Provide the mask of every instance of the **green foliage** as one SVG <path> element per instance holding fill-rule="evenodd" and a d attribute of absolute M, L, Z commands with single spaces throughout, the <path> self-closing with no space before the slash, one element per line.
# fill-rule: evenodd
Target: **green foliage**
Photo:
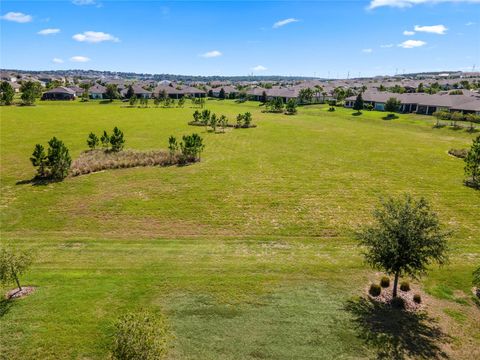
<path fill-rule="evenodd" d="M 219 99 L 224 100 L 226 97 L 224 88 L 222 87 L 219 92 Z"/>
<path fill-rule="evenodd" d="M 186 99 L 184 98 L 186 97 L 183 97 L 179 99 L 178 102 L 177 106 L 180 108 L 183 108 L 185 104 Z"/>
<path fill-rule="evenodd" d="M 354 103 L 353 107 L 354 111 L 355 109 L 359 114 L 361 111 L 364 107 L 364 103 L 362 95 L 362 93 L 359 93 Z"/>
<path fill-rule="evenodd" d="M 228 125 L 228 119 L 225 115 L 221 115 L 219 119 L 219 123 L 222 128 L 222 131 L 225 132 L 225 129 Z"/>
<path fill-rule="evenodd" d="M 106 86 L 106 90 L 105 95 L 107 99 L 110 99 L 110 101 L 114 101 L 113 100 L 118 98 L 119 96 L 117 85 L 113 84 L 109 84 Z"/>
<path fill-rule="evenodd" d="M 296 113 L 297 111 L 297 105 L 295 99 L 292 98 L 288 100 L 286 104 L 286 113 L 292 115 Z"/>
<path fill-rule="evenodd" d="M 369 294 L 372 296 L 376 297 L 380 295 L 381 293 L 381 286 L 377 284 L 371 284 L 370 288 L 369 289 Z"/>
<path fill-rule="evenodd" d="M 299 90 L 298 99 L 300 103 L 301 104 L 308 104 L 313 102 L 313 98 L 315 93 L 311 88 L 304 88 Z"/>
<path fill-rule="evenodd" d="M 465 166 L 464 170 L 466 175 L 471 177 L 471 179 L 469 183 L 474 187 L 480 188 L 480 135 L 475 138 L 469 151 L 464 160 L 465 162 Z"/>
<path fill-rule="evenodd" d="M 457 127 L 457 122 L 460 121 L 464 120 L 464 117 L 462 113 L 457 111 L 458 112 L 452 112 L 450 115 L 450 119 L 452 122 L 452 124 L 450 124 L 454 127 Z"/>
<path fill-rule="evenodd" d="M 106 149 L 107 148 L 110 146 L 110 137 L 106 131 L 107 130 L 104 130 L 102 136 L 100 138 L 101 144 L 102 142 L 102 147 Z"/>
<path fill-rule="evenodd" d="M 387 276 L 383 276 L 380 281 L 380 286 L 383 288 L 388 288 L 390 285 L 390 278 Z"/>
<path fill-rule="evenodd" d="M 165 358 L 168 348 L 169 333 L 167 324 L 163 316 L 143 311 L 136 313 L 130 313 L 123 316 L 116 322 L 113 343 L 112 354 L 112 358 L 118 360 L 155 360 Z"/>
<path fill-rule="evenodd" d="M 133 86 L 131 85 L 129 85 L 127 90 L 126 97 L 126 98 L 130 99 L 134 96 L 136 97 L 135 93 L 134 92 Z"/>
<path fill-rule="evenodd" d="M 427 201 L 423 198 L 417 201 L 413 199 L 408 195 L 400 198 L 389 198 L 383 201 L 373 214 L 376 221 L 373 225 L 366 227 L 356 235 L 364 249 L 364 256 L 367 263 L 376 269 L 384 270 L 388 274 L 395 274 L 395 281 L 400 276 L 407 275 L 414 277 L 426 272 L 428 266 L 433 262 L 444 264 L 447 260 L 447 233 L 441 230 L 437 214 L 431 210 Z M 396 296 L 397 280 L 394 284 L 394 296 Z"/>
<path fill-rule="evenodd" d="M 413 299 L 414 302 L 418 304 L 420 304 L 422 301 L 421 295 L 419 294 L 414 294 Z"/>
<path fill-rule="evenodd" d="M 113 132 L 109 139 L 110 140 L 111 150 L 115 152 L 117 152 L 123 150 L 125 142 L 123 133 L 118 127 L 114 127 Z"/>
<path fill-rule="evenodd" d="M 0 85 L 0 103 L 4 104 L 5 105 L 11 105 L 13 102 L 15 92 L 13 88 L 9 82 L 5 81 L 3 81 Z"/>
<path fill-rule="evenodd" d="M 216 114 L 212 114 L 210 117 L 210 121 L 209 124 L 211 128 L 212 126 L 213 132 L 216 132 L 217 125 L 218 121 L 217 116 Z"/>
<path fill-rule="evenodd" d="M 170 136 L 168 142 L 168 146 L 170 157 L 170 159 L 173 159 L 174 156 L 178 150 L 179 146 L 176 137 L 172 136 Z"/>
<path fill-rule="evenodd" d="M 41 144 L 36 144 L 34 150 L 30 159 L 31 162 L 34 167 L 37 167 L 37 176 L 40 178 L 46 178 L 47 176 L 47 168 L 48 160 L 44 148 Z"/>
<path fill-rule="evenodd" d="M 133 95 L 129 97 L 129 105 L 131 106 L 135 106 L 136 102 L 137 104 L 138 99 L 136 95 Z"/>
<path fill-rule="evenodd" d="M 68 148 L 64 144 L 63 142 L 55 137 L 54 137 L 48 142 L 49 146 L 47 156 L 48 161 L 47 165 L 49 169 L 49 176 L 53 179 L 57 180 L 61 180 L 65 178 L 68 174 L 70 167 L 71 163 L 71 159 Z"/>
<path fill-rule="evenodd" d="M 202 124 L 207 128 L 210 122 L 211 113 L 210 110 L 206 109 L 202 111 L 201 116 L 201 120 Z"/>
<path fill-rule="evenodd" d="M 280 97 L 274 97 L 266 103 L 266 107 L 268 111 L 273 112 L 282 112 L 284 106 L 283 99 Z"/>
<path fill-rule="evenodd" d="M 402 281 L 400 284 L 400 290 L 406 292 L 410 291 L 410 285 L 408 281 Z"/>
<path fill-rule="evenodd" d="M 42 89 L 41 85 L 37 82 L 29 81 L 22 83 L 20 90 L 22 93 L 21 97 L 22 103 L 22 104 L 27 105 L 33 105 L 35 102 L 36 98 L 40 97 L 42 93 Z"/>
<path fill-rule="evenodd" d="M 244 123 L 244 127 L 250 127 L 252 123 L 252 114 L 250 112 L 246 112 L 245 114 L 244 112 L 243 119 Z"/>
<path fill-rule="evenodd" d="M 93 150 L 94 149 L 98 146 L 100 142 L 98 137 L 92 131 L 88 136 L 87 140 L 87 144 L 89 148 Z"/>
<path fill-rule="evenodd" d="M 20 291 L 22 289 L 19 278 L 22 275 L 28 270 L 32 263 L 32 258 L 31 254 L 26 251 L 15 251 L 2 247 L 0 250 L 0 283 L 3 285 L 7 285 L 11 283 L 15 282 Z"/>
<path fill-rule="evenodd" d="M 194 162 L 200 160 L 201 153 L 204 149 L 203 140 L 198 134 L 194 133 L 191 135 L 185 135 L 181 138 L 184 140 L 180 143 L 180 147 L 182 155 L 182 163 Z"/>
<path fill-rule="evenodd" d="M 398 99 L 394 97 L 390 97 L 387 101 L 385 105 L 385 111 L 393 113 L 398 111 L 400 107 L 401 103 Z"/>
<path fill-rule="evenodd" d="M 194 123 L 195 122 L 199 122 L 202 117 L 202 114 L 197 110 L 195 110 L 193 114 Z"/>

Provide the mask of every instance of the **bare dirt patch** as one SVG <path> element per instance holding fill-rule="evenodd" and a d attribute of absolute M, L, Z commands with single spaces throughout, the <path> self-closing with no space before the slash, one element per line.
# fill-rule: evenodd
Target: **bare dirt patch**
<path fill-rule="evenodd" d="M 32 286 L 23 286 L 20 291 L 18 288 L 16 288 L 11 290 L 6 293 L 5 296 L 8 299 L 17 299 L 25 297 L 35 292 L 36 288 Z"/>

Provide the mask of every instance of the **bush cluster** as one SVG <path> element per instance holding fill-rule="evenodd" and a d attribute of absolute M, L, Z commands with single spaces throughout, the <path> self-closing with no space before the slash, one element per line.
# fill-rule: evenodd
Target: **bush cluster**
<path fill-rule="evenodd" d="M 410 291 L 410 285 L 408 281 L 402 281 L 400 285 L 400 290 L 406 292 Z"/>
<path fill-rule="evenodd" d="M 96 134 L 92 132 L 88 135 L 87 139 L 87 143 L 88 147 L 92 150 L 96 149 L 101 143 L 103 150 L 109 150 L 114 152 L 118 152 L 124 149 L 125 142 L 124 135 L 122 131 L 118 127 L 114 127 L 112 134 L 113 135 L 109 135 L 104 129 L 103 133 L 99 139 Z"/>
<path fill-rule="evenodd" d="M 63 180 L 68 174 L 71 163 L 71 159 L 68 148 L 64 144 L 63 142 L 55 137 L 53 137 L 48 143 L 48 148 L 46 153 L 45 148 L 40 144 L 36 144 L 30 160 L 33 166 L 37 168 L 37 173 L 36 178 L 39 179 Z"/>
<path fill-rule="evenodd" d="M 465 121 L 470 123 L 470 127 L 469 129 L 473 131 L 474 127 L 474 124 L 480 124 L 480 116 L 472 113 L 468 114 L 463 114 L 460 112 L 451 112 L 443 110 L 441 111 L 437 111 L 432 114 L 437 120 L 435 126 L 436 127 L 440 127 L 442 126 L 440 122 L 441 120 L 450 121 L 450 125 L 455 128 L 458 127 L 457 122 L 461 121 Z"/>
<path fill-rule="evenodd" d="M 380 281 L 380 286 L 383 288 L 388 288 L 390 284 L 390 280 L 389 277 L 385 276 L 383 276 Z"/>
<path fill-rule="evenodd" d="M 169 141 L 169 149 L 170 157 L 172 158 L 177 155 L 179 148 L 180 150 L 180 155 L 178 158 L 179 164 L 186 164 L 192 162 L 200 161 L 201 154 L 205 147 L 203 140 L 198 134 L 194 133 L 190 135 L 183 135 L 182 140 L 179 144 L 174 136 L 170 136 Z"/>
<path fill-rule="evenodd" d="M 193 121 L 189 122 L 189 125 L 205 126 L 206 128 L 210 127 L 214 133 L 217 131 L 217 127 L 221 127 L 223 133 L 226 127 L 230 126 L 228 118 L 224 115 L 217 116 L 216 114 L 207 109 L 200 111 L 196 110 L 193 114 Z"/>
<path fill-rule="evenodd" d="M 377 284 L 371 284 L 370 288 L 369 289 L 369 294 L 374 297 L 376 297 L 380 295 L 381 293 L 381 286 Z"/>

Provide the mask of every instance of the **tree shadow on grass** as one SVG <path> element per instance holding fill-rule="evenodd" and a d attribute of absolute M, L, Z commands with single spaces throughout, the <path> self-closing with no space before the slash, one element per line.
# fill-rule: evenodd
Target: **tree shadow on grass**
<path fill-rule="evenodd" d="M 0 319 L 9 312 L 9 311 L 13 304 L 13 301 L 9 299 L 2 299 L 0 302 Z"/>
<path fill-rule="evenodd" d="M 20 180 L 16 182 L 16 185 L 27 185 L 29 184 L 33 186 L 44 186 L 52 183 L 61 182 L 61 180 L 52 179 L 36 178 L 35 177 L 31 179 L 21 180 Z"/>
<path fill-rule="evenodd" d="M 393 114 L 389 114 L 381 118 L 384 120 L 392 120 L 400 118 L 397 115 Z"/>
<path fill-rule="evenodd" d="M 358 116 L 362 115 L 362 112 L 358 111 L 359 112 L 355 112 L 350 115 L 354 116 Z"/>
<path fill-rule="evenodd" d="M 424 312 L 410 312 L 394 308 L 388 305 L 364 298 L 360 298 L 355 300 L 351 300 L 346 304 L 345 309 L 352 314 L 359 337 L 376 350 L 378 359 L 388 359 L 401 360 L 409 358 L 420 359 L 449 359 L 448 355 L 442 350 L 439 344 L 449 342 L 449 337 L 436 325 L 435 320 L 431 318 Z"/>

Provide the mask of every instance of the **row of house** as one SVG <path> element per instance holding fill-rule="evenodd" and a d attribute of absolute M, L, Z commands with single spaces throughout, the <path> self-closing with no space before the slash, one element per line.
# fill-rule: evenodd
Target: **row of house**
<path fill-rule="evenodd" d="M 375 92 L 367 91 L 362 94 L 364 103 L 372 105 L 375 110 L 384 111 L 385 105 L 389 98 L 397 98 L 400 102 L 400 107 L 399 112 L 406 113 L 413 113 L 430 115 L 437 111 L 456 111 L 464 113 L 475 113 L 480 115 L 480 94 L 472 92 L 466 91 L 461 95 L 450 95 L 446 93 L 430 95 L 422 93 L 407 93 L 401 94 L 385 92 Z M 353 108 L 356 99 L 356 95 L 345 99 L 345 107 L 349 108 Z"/>

